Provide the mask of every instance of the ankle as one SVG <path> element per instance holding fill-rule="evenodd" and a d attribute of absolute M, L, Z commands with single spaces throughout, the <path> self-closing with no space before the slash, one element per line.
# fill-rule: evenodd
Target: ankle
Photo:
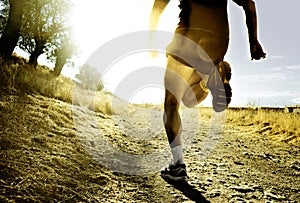
<path fill-rule="evenodd" d="M 184 164 L 183 153 L 183 149 L 182 145 L 178 145 L 178 146 L 171 148 L 171 152 L 173 157 L 172 165 L 183 164 Z"/>

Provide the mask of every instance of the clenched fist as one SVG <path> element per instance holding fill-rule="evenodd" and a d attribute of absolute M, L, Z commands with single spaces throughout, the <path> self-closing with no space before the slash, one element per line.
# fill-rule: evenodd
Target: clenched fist
<path fill-rule="evenodd" d="M 259 60 L 266 57 L 266 52 L 265 54 L 259 42 L 257 41 L 254 42 L 250 43 L 251 61 L 252 60 Z"/>

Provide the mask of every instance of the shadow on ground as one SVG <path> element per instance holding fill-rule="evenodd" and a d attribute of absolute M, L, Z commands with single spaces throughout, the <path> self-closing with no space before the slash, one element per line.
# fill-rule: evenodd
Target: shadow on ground
<path fill-rule="evenodd" d="M 188 198 L 193 201 L 194 201 L 198 203 L 209 203 L 209 202 L 202 194 L 202 193 L 193 186 L 191 185 L 186 181 L 180 180 L 182 181 L 176 181 L 169 179 L 165 177 L 162 177 L 167 183 L 171 185 L 175 188 L 180 191 Z"/>

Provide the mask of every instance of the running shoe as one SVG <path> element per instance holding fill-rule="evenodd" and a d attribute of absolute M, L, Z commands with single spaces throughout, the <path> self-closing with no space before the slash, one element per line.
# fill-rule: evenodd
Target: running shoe
<path fill-rule="evenodd" d="M 207 86 L 210 90 L 213 97 L 213 107 L 216 112 L 220 112 L 225 110 L 228 106 L 231 101 L 232 94 L 232 90 L 230 85 L 229 82 L 231 78 L 231 69 L 230 65 L 226 62 L 222 60 L 212 72 L 209 77 L 208 81 Z"/>
<path fill-rule="evenodd" d="M 165 170 L 161 171 L 161 176 L 173 180 L 177 181 L 180 180 L 187 180 L 188 178 L 186 170 L 186 165 L 184 164 L 179 164 L 175 165 L 171 165 L 167 168 Z"/>

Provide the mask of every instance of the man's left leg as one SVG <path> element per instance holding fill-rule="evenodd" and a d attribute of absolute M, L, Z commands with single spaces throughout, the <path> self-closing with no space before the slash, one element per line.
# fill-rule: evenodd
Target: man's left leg
<path fill-rule="evenodd" d="M 166 92 L 164 107 L 164 120 L 165 128 L 172 155 L 172 164 L 167 168 L 161 172 L 162 176 L 167 177 L 174 180 L 183 180 L 187 179 L 186 167 L 184 163 L 183 151 L 183 147 L 181 137 L 181 120 L 179 110 L 180 103 L 184 94 L 188 90 L 186 89 L 191 89 L 189 82 L 191 77 L 193 74 L 194 69 L 183 64 L 171 56 L 169 56 L 168 59 L 167 68 L 164 79 Z M 190 100 L 196 100 L 195 96 L 191 96 Z"/>

